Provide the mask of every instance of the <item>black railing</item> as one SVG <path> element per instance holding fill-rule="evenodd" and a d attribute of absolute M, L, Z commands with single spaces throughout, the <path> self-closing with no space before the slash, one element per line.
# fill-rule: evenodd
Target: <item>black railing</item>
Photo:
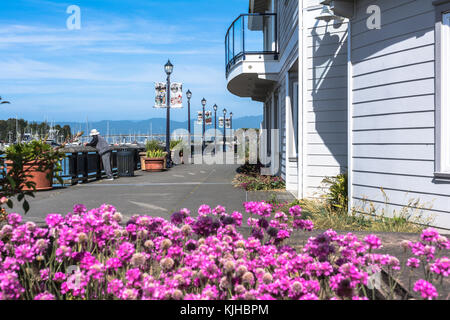
<path fill-rule="evenodd" d="M 101 179 L 106 175 L 102 169 L 101 158 L 96 150 L 90 147 L 69 147 L 61 150 L 66 153 L 66 158 L 61 161 L 63 171 L 61 174 L 65 185 L 68 184 L 75 185 L 79 183 L 86 183 L 95 180 Z M 140 161 L 139 152 L 146 150 L 143 148 L 134 148 L 114 147 L 111 156 L 111 167 L 114 175 L 118 175 L 118 170 L 117 151 L 121 149 L 131 149 L 134 153 L 134 170 L 140 170 Z"/>
<path fill-rule="evenodd" d="M 274 59 L 278 59 L 278 38 L 277 13 L 255 13 L 253 14 L 241 14 L 231 25 L 227 31 L 225 39 L 225 56 L 226 74 L 227 78 L 232 67 L 238 62 L 246 59 L 246 55 L 254 54 L 265 55 L 273 55 Z"/>

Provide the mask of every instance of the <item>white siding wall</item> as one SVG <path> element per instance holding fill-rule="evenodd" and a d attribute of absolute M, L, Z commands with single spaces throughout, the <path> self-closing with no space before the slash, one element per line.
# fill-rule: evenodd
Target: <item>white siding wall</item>
<path fill-rule="evenodd" d="M 347 23 L 337 24 L 333 22 L 328 23 L 314 19 L 321 11 L 320 1 L 307 0 L 304 12 L 305 32 L 303 37 L 305 44 L 303 55 L 304 81 L 303 106 L 303 115 L 306 128 L 303 130 L 305 137 L 306 152 L 303 156 L 303 163 L 305 167 L 303 171 L 303 193 L 305 197 L 318 197 L 324 190 L 320 188 L 325 177 L 335 176 L 347 171 L 347 55 Z"/>
<path fill-rule="evenodd" d="M 289 52 L 285 52 L 289 42 L 294 33 L 298 27 L 298 12 L 299 0 L 278 0 L 277 3 L 278 23 L 279 47 L 280 55 L 289 54 Z"/>
<path fill-rule="evenodd" d="M 386 192 L 390 209 L 397 210 L 406 205 L 410 199 L 421 199 L 422 204 L 432 204 L 432 209 L 424 212 L 429 216 L 436 216 L 435 225 L 444 228 L 450 229 L 450 183 L 434 179 L 435 116 L 435 79 L 434 62 L 435 58 L 434 33 L 435 14 L 432 0 L 413 1 L 409 0 L 366 0 L 358 2 L 356 19 L 352 21 L 352 54 L 354 91 L 352 112 L 353 126 L 352 138 L 353 142 L 353 204 L 358 206 L 363 198 L 372 201 L 381 208 L 385 208 L 384 199 L 380 187 Z M 382 26 L 381 30 L 368 30 L 366 26 L 366 8 L 373 3 L 381 7 Z"/>
<path fill-rule="evenodd" d="M 293 165 L 288 165 L 288 153 L 286 141 L 287 140 L 286 123 L 286 94 L 288 94 L 286 78 L 286 74 L 298 58 L 298 10 L 299 0 L 278 0 L 276 3 L 276 10 L 278 17 L 278 30 L 280 71 L 272 91 L 267 92 L 267 100 L 266 105 L 268 105 L 271 96 L 277 97 L 277 101 L 273 104 L 277 109 L 277 123 L 275 127 L 281 130 L 279 139 L 280 145 L 280 155 L 279 160 L 280 168 L 276 173 L 291 185 L 290 191 L 295 191 L 297 188 L 297 167 Z"/>

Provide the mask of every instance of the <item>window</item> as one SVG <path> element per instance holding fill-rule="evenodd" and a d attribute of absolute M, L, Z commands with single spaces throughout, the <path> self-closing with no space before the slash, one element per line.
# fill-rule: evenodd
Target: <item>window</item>
<path fill-rule="evenodd" d="M 450 12 L 441 13 L 442 23 L 438 25 L 440 29 L 438 33 L 437 42 L 437 75 L 437 116 L 437 152 L 437 174 L 442 175 L 446 177 L 450 177 Z"/>

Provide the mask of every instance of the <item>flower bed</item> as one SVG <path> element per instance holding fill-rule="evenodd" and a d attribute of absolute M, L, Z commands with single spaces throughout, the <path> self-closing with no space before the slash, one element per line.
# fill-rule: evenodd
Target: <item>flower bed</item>
<path fill-rule="evenodd" d="M 233 181 L 235 187 L 241 188 L 247 191 L 258 191 L 281 190 L 285 190 L 286 185 L 284 181 L 280 177 L 272 176 L 265 176 L 260 174 L 262 166 L 261 164 L 245 164 L 237 169 L 237 174 Z"/>
<path fill-rule="evenodd" d="M 47 227 L 41 228 L 30 222 L 23 223 L 20 214 L 10 214 L 0 232 L 0 299 L 256 299 L 367 299 L 372 297 L 367 288 L 370 276 L 384 268 L 395 274 L 402 266 L 396 257 L 375 253 L 382 243 L 374 234 L 360 240 L 352 234 L 340 235 L 330 229 L 318 237 L 312 237 L 299 252 L 285 244 L 295 229 L 313 230 L 313 223 L 301 218 L 302 209 L 298 205 L 290 208 L 289 213 L 275 212 L 273 206 L 264 202 L 244 203 L 245 209 L 252 216 L 246 221 L 253 231 L 247 240 L 239 230 L 244 216 L 238 212 L 228 213 L 220 205 L 214 209 L 204 205 L 199 208 L 197 217 L 192 217 L 187 209 L 174 213 L 170 222 L 158 217 L 134 216 L 122 227 L 122 215 L 111 206 L 105 205 L 89 211 L 82 205 L 77 205 L 66 217 L 53 213 L 46 217 Z M 425 299 L 439 298 L 433 283 L 449 275 L 449 259 L 441 254 L 450 250 L 450 242 L 431 228 L 423 232 L 420 242 L 406 244 L 413 256 L 405 268 L 425 267 L 425 277 L 414 284 L 414 289 Z"/>

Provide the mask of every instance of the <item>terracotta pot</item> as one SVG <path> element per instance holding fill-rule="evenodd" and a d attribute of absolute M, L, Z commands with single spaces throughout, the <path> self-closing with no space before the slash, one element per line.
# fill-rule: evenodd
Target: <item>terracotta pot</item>
<path fill-rule="evenodd" d="M 164 170 L 165 168 L 165 159 L 167 158 L 147 158 L 145 157 L 143 158 L 145 171 L 154 172 L 159 172 Z"/>
<path fill-rule="evenodd" d="M 26 165 L 22 168 L 26 171 L 29 176 L 26 180 L 26 182 L 35 182 L 36 191 L 42 191 L 49 190 L 53 189 L 53 169 L 48 169 L 42 172 L 38 171 L 39 165 L 36 163 L 33 163 Z M 9 171 L 12 166 L 12 161 L 5 161 L 6 166 Z M 22 191 L 31 191 L 34 190 L 26 187 L 27 186 L 22 186 Z"/>

